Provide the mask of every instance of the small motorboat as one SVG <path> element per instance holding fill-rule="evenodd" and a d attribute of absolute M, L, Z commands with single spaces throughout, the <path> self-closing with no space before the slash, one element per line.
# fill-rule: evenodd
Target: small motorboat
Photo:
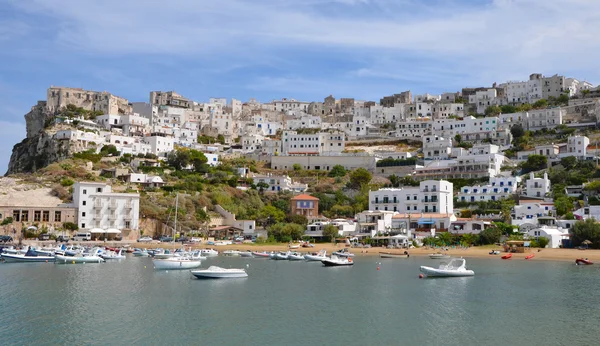
<path fill-rule="evenodd" d="M 339 266 L 352 266 L 354 263 L 353 259 L 349 257 L 339 257 L 335 255 L 332 255 L 331 257 L 321 260 L 324 266 L 328 267 Z"/>
<path fill-rule="evenodd" d="M 226 250 L 221 253 L 225 256 L 240 256 L 240 251 L 236 250 Z"/>
<path fill-rule="evenodd" d="M 121 260 L 126 259 L 126 256 L 124 255 L 122 250 L 118 250 L 120 251 L 108 251 L 100 255 L 99 256 L 103 258 L 105 260 Z"/>
<path fill-rule="evenodd" d="M 226 278 L 244 278 L 249 276 L 244 269 L 237 269 L 233 268 L 229 269 L 223 268 L 216 266 L 210 266 L 208 269 L 192 270 L 191 273 L 193 275 L 197 278 L 207 278 L 211 279 Z"/>
<path fill-rule="evenodd" d="M 305 259 L 308 261 L 322 261 L 322 260 L 327 258 L 326 253 L 327 255 L 327 251 L 326 250 L 322 250 L 316 253 L 308 254 L 304 255 L 304 259 Z"/>
<path fill-rule="evenodd" d="M 500 251 L 496 250 L 493 250 L 488 253 L 491 255 L 496 255 L 500 254 Z"/>
<path fill-rule="evenodd" d="M 293 261 L 301 261 L 305 260 L 304 255 L 301 254 L 297 252 L 293 252 L 288 255 L 288 260 Z"/>
<path fill-rule="evenodd" d="M 300 248 L 300 245 L 296 244 L 298 245 L 291 245 L 291 244 L 287 247 L 290 249 L 296 249 Z"/>
<path fill-rule="evenodd" d="M 262 252 L 253 251 L 252 254 L 254 257 L 261 258 L 269 258 L 271 254 L 264 251 Z"/>
<path fill-rule="evenodd" d="M 219 252 L 217 250 L 211 249 L 201 249 L 200 252 L 201 256 L 208 257 L 214 257 L 218 256 Z"/>
<path fill-rule="evenodd" d="M 440 252 L 433 254 L 429 254 L 429 258 L 432 259 L 446 259 L 450 258 L 450 255 L 444 254 Z"/>
<path fill-rule="evenodd" d="M 154 268 L 158 270 L 176 270 L 191 269 L 199 267 L 201 265 L 201 261 L 188 258 L 184 257 L 173 257 L 165 259 L 153 259 Z"/>
<path fill-rule="evenodd" d="M 530 254 L 526 256 L 525 259 L 527 260 L 531 259 L 536 255 L 532 254 Z"/>
<path fill-rule="evenodd" d="M 591 265 L 594 263 L 586 258 L 579 258 L 575 260 L 576 265 Z"/>
<path fill-rule="evenodd" d="M 56 255 L 56 263 L 61 263 L 66 264 L 71 263 L 75 264 L 76 263 L 102 263 L 106 261 L 101 257 L 97 255 L 91 255 L 83 254 L 76 256 Z"/>
<path fill-rule="evenodd" d="M 507 260 L 505 259 L 511 259 L 512 257 L 512 253 L 508 253 L 508 254 L 502 256 L 501 259 Z"/>
<path fill-rule="evenodd" d="M 269 258 L 272 259 L 276 259 L 277 253 L 272 251 L 273 252 L 269 253 Z"/>
<path fill-rule="evenodd" d="M 145 249 L 137 249 L 137 248 L 132 252 L 133 256 L 138 257 L 148 257 L 149 255 L 148 251 Z"/>
<path fill-rule="evenodd" d="M 251 251 L 243 251 L 239 253 L 240 257 L 253 257 L 253 255 Z"/>
<path fill-rule="evenodd" d="M 383 252 L 380 253 L 380 258 L 409 258 L 410 255 L 409 255 L 408 251 L 404 251 L 403 255 L 399 253 Z"/>
<path fill-rule="evenodd" d="M 290 253 L 289 251 L 287 252 L 281 252 L 277 253 L 273 259 L 278 260 L 288 260 L 289 258 Z"/>
<path fill-rule="evenodd" d="M 353 257 L 356 255 L 352 253 L 350 253 L 347 249 L 343 249 L 339 251 L 333 253 L 333 255 L 340 257 Z"/>
<path fill-rule="evenodd" d="M 461 258 L 453 258 L 450 262 L 446 263 L 442 262 L 438 268 L 434 268 L 426 266 L 421 266 L 420 271 L 424 274 L 429 277 L 457 277 L 474 276 L 474 271 L 466 269 L 466 263 L 465 259 Z"/>
<path fill-rule="evenodd" d="M 1 255 L 2 259 L 6 262 L 55 262 L 55 256 L 39 256 L 33 248 L 30 248 L 25 254 L 17 253 L 2 253 Z"/>

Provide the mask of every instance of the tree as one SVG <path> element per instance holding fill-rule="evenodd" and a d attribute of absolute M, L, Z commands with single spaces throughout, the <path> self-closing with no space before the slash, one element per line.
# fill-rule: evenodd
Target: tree
<path fill-rule="evenodd" d="M 533 104 L 533 108 L 536 109 L 540 109 L 547 108 L 548 106 L 548 101 L 545 99 L 540 99 Z"/>
<path fill-rule="evenodd" d="M 437 235 L 436 236 L 440 241 L 443 245 L 451 245 L 452 243 L 452 235 L 448 232 L 439 232 L 435 234 Z"/>
<path fill-rule="evenodd" d="M 596 193 L 600 192 L 600 181 L 594 181 L 585 185 L 583 189 L 586 191 L 592 192 L 596 192 Z"/>
<path fill-rule="evenodd" d="M 538 246 L 541 248 L 545 248 L 549 243 L 549 239 L 545 237 L 538 237 L 537 240 Z"/>
<path fill-rule="evenodd" d="M 337 227 L 333 225 L 329 224 L 325 226 L 322 233 L 323 233 L 323 237 L 329 239 L 327 240 L 332 241 L 339 236 L 339 231 Z"/>
<path fill-rule="evenodd" d="M 574 225 L 572 231 L 573 236 L 572 237 L 573 245 L 578 246 L 582 244 L 586 239 L 592 242 L 591 246 L 594 248 L 600 248 L 600 224 L 594 218 L 589 218 L 584 221 L 577 221 Z"/>
<path fill-rule="evenodd" d="M 194 167 L 194 171 L 199 172 L 205 169 L 204 165 L 208 162 L 208 160 L 205 155 L 201 152 L 197 150 L 181 147 L 177 147 L 176 149 L 170 152 L 167 156 L 167 163 L 171 166 L 178 170 L 182 170 L 186 168 L 191 165 Z"/>
<path fill-rule="evenodd" d="M 526 103 L 517 107 L 517 111 L 519 112 L 523 112 L 528 111 L 532 109 L 532 105 L 528 103 Z"/>
<path fill-rule="evenodd" d="M 497 227 L 493 226 L 495 227 L 490 227 L 480 232 L 479 236 L 480 242 L 483 245 L 494 244 L 499 242 L 502 235 L 502 231 Z"/>
<path fill-rule="evenodd" d="M 308 219 L 303 215 L 297 215 L 293 214 L 295 215 L 288 215 L 286 218 L 286 222 L 291 223 L 298 224 L 304 226 L 306 226 L 308 223 Z"/>
<path fill-rule="evenodd" d="M 521 166 L 525 172 L 526 173 L 533 171 L 541 170 L 542 169 L 547 168 L 547 157 L 543 155 L 542 155 L 532 154 L 534 155 L 529 155 L 526 162 L 522 163 Z"/>
<path fill-rule="evenodd" d="M 78 230 L 78 225 L 72 222 L 65 222 L 64 224 L 63 222 L 63 227 L 67 230 L 74 231 Z"/>
<path fill-rule="evenodd" d="M 561 158 L 560 162 L 562 166 L 566 169 L 572 169 L 576 167 L 577 165 L 577 158 L 573 156 L 567 156 L 569 157 L 565 157 Z"/>
<path fill-rule="evenodd" d="M 462 136 L 460 134 L 456 134 L 454 138 L 457 143 L 461 143 L 462 141 Z"/>
<path fill-rule="evenodd" d="M 208 160 L 204 154 L 205 153 L 203 153 L 197 150 L 191 149 L 189 151 L 190 154 L 189 159 L 190 157 L 190 162 L 193 166 L 195 172 L 201 172 L 205 170 L 204 164 L 205 165 L 206 165 L 208 161 Z"/>
<path fill-rule="evenodd" d="M 342 177 L 346 175 L 346 169 L 341 165 L 336 165 L 332 167 L 333 168 L 329 171 L 328 176 L 331 177 Z"/>
<path fill-rule="evenodd" d="M 270 185 L 264 182 L 260 182 L 256 184 L 256 186 L 259 190 L 259 192 L 263 193 L 266 188 L 267 190 L 269 186 Z"/>
<path fill-rule="evenodd" d="M 392 175 L 388 177 L 388 178 L 392 187 L 398 187 L 400 184 L 401 178 L 395 175 Z"/>
<path fill-rule="evenodd" d="M 512 126 L 511 126 L 510 130 L 513 137 L 514 138 L 516 139 L 524 136 L 525 135 L 525 131 L 522 125 L 520 124 L 516 124 Z"/>
<path fill-rule="evenodd" d="M 221 144 L 225 144 L 225 139 L 223 135 L 221 134 L 220 133 L 217 137 L 217 142 Z"/>
<path fill-rule="evenodd" d="M 572 211 L 573 209 L 573 203 L 569 197 L 565 195 L 562 196 L 554 200 L 554 204 L 556 209 L 556 212 L 558 216 L 563 216 Z"/>
<path fill-rule="evenodd" d="M 117 156 L 119 155 L 119 151 L 117 150 L 116 146 L 112 145 L 104 145 L 100 151 L 100 155 L 101 154 L 104 156 Z"/>
<path fill-rule="evenodd" d="M 13 217 L 8 217 L 3 220 L 2 221 L 0 224 L 1 225 L 3 226 L 6 225 L 13 223 Z"/>
<path fill-rule="evenodd" d="M 371 181 L 372 177 L 372 174 L 366 169 L 361 167 L 355 170 L 350 173 L 350 178 L 349 187 L 356 189 L 358 189 L 367 184 Z"/>
<path fill-rule="evenodd" d="M 258 211 L 258 218 L 262 221 L 263 225 L 268 225 L 281 222 L 285 219 L 285 213 L 279 209 L 271 205 L 266 205 Z"/>
<path fill-rule="evenodd" d="M 478 236 L 471 233 L 467 233 L 462 235 L 460 240 L 463 245 L 465 245 L 469 246 L 476 243 L 478 239 Z"/>
<path fill-rule="evenodd" d="M 558 104 L 567 105 L 569 101 L 569 97 L 568 94 L 562 94 L 556 99 L 556 103 Z"/>
<path fill-rule="evenodd" d="M 302 166 L 299 164 L 293 164 L 293 166 L 292 166 L 294 171 L 300 171 L 302 170 Z"/>
<path fill-rule="evenodd" d="M 501 113 L 506 114 L 515 113 L 517 112 L 517 108 L 515 106 L 511 105 L 502 105 L 501 107 L 500 105 L 501 111 Z"/>
<path fill-rule="evenodd" d="M 509 236 L 515 232 L 514 226 L 510 224 L 502 222 L 494 222 L 494 227 L 498 228 L 501 232 L 501 234 L 503 234 Z"/>
<path fill-rule="evenodd" d="M 485 116 L 495 116 L 499 115 L 502 111 L 500 107 L 497 105 L 493 105 L 488 107 L 487 107 L 485 111 Z"/>

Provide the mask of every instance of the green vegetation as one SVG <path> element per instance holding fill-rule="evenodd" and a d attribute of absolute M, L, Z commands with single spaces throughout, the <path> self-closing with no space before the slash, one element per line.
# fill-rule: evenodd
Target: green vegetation
<path fill-rule="evenodd" d="M 350 174 L 350 180 L 348 183 L 348 187 L 355 189 L 359 189 L 366 185 L 371 181 L 372 177 L 372 175 L 367 169 L 363 168 L 359 168 L 355 170 L 353 170 Z"/>
<path fill-rule="evenodd" d="M 328 174 L 329 177 L 343 177 L 345 176 L 347 172 L 345 168 L 341 165 L 336 165 L 332 167 Z"/>
<path fill-rule="evenodd" d="M 198 173 L 204 173 L 208 171 L 209 167 L 207 164 L 208 160 L 204 154 L 198 150 L 190 149 L 183 147 L 178 147 L 167 156 L 167 163 L 171 166 L 178 170 L 186 169 L 190 166 L 193 166 L 193 170 Z"/>
<path fill-rule="evenodd" d="M 584 221 L 577 221 L 574 225 L 572 229 L 572 241 L 574 246 L 578 246 L 582 245 L 584 241 L 588 240 L 592 242 L 589 247 L 597 249 L 600 248 L 600 225 L 597 221 L 592 218 L 589 218 Z"/>
<path fill-rule="evenodd" d="M 378 167 L 383 167 L 404 166 L 411 166 L 416 164 L 417 162 L 417 158 L 415 157 L 410 157 L 412 158 L 402 159 L 397 159 L 389 158 L 383 159 L 377 162 L 376 165 Z"/>
<path fill-rule="evenodd" d="M 323 229 L 323 236 L 326 240 L 331 242 L 332 241 L 339 236 L 339 232 L 337 227 L 333 225 L 329 224 L 330 225 L 326 225 Z"/>
<path fill-rule="evenodd" d="M 527 160 L 519 165 L 522 170 L 523 175 L 532 171 L 536 171 L 541 170 L 547 168 L 548 162 L 547 157 L 543 155 L 532 154 L 528 156 Z"/>
<path fill-rule="evenodd" d="M 13 222 L 13 217 L 8 217 L 4 219 L 0 224 L 0 225 L 4 226 L 10 224 L 14 223 Z"/>

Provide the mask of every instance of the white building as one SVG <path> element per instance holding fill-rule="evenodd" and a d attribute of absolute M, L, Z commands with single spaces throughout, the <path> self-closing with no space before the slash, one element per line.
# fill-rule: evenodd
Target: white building
<path fill-rule="evenodd" d="M 421 182 L 419 187 L 387 188 L 369 192 L 369 210 L 374 210 L 395 211 L 403 213 L 434 213 L 453 214 L 453 184 L 447 181 L 426 180 Z"/>
<path fill-rule="evenodd" d="M 142 173 L 130 173 L 128 181 L 130 183 L 137 184 L 141 185 L 145 187 L 158 188 L 166 184 L 160 176 L 155 176 Z"/>
<path fill-rule="evenodd" d="M 592 218 L 598 221 L 600 221 L 600 206 L 586 206 L 588 207 L 581 208 L 573 212 L 574 215 L 576 219 L 581 220 L 585 220 L 589 218 Z"/>
<path fill-rule="evenodd" d="M 496 104 L 497 90 L 492 88 L 491 89 L 476 91 L 476 93 L 472 95 L 469 95 L 469 103 L 475 105 L 477 110 L 476 110 L 478 114 L 484 114 L 486 109 L 490 106 Z"/>
<path fill-rule="evenodd" d="M 513 220 L 512 224 L 517 224 L 520 222 L 514 222 L 517 220 L 526 221 L 530 222 L 537 223 L 537 218 L 547 216 L 553 216 L 555 208 L 553 202 L 543 202 L 527 200 L 521 200 L 519 205 L 513 206 L 513 212 L 512 216 Z"/>
<path fill-rule="evenodd" d="M 428 163 L 423 167 L 417 167 L 416 172 L 413 177 L 420 180 L 427 179 L 441 179 L 464 178 L 474 178 L 493 177 L 500 174 L 502 165 L 508 160 L 504 155 L 498 154 L 470 155 L 458 156 L 456 159 L 444 160 L 435 160 Z"/>
<path fill-rule="evenodd" d="M 434 160 L 441 160 L 448 159 L 452 152 L 452 139 L 448 138 L 441 137 L 436 135 L 427 135 L 422 137 L 424 159 Z"/>
<path fill-rule="evenodd" d="M 589 146 L 590 142 L 589 138 L 585 136 L 569 136 L 567 143 L 567 151 L 566 155 L 570 156 L 583 157 L 587 156 L 587 147 Z"/>
<path fill-rule="evenodd" d="M 465 202 L 494 201 L 512 197 L 511 196 L 517 191 L 518 184 L 520 181 L 520 177 L 490 177 L 489 184 L 485 185 L 467 186 L 462 187 L 458 194 L 458 201 Z"/>
<path fill-rule="evenodd" d="M 321 221 L 310 224 L 307 226 L 307 230 L 305 231 L 305 235 L 313 237 L 322 237 L 324 228 L 328 225 L 332 225 L 338 228 L 338 235 L 341 237 L 350 235 L 355 233 L 357 225 L 354 221 L 350 220 L 342 219 L 335 219 L 330 221 Z"/>
<path fill-rule="evenodd" d="M 419 138 L 430 133 L 432 128 L 432 123 L 430 120 L 418 119 L 407 119 L 407 120 L 396 123 L 396 137 L 403 138 L 411 138 L 409 139 Z"/>
<path fill-rule="evenodd" d="M 547 247 L 552 248 L 559 248 L 562 244 L 564 240 L 569 240 L 569 233 L 568 229 L 563 229 L 559 227 L 555 227 L 543 225 L 542 226 L 531 229 L 527 232 L 530 238 L 535 238 L 536 240 L 541 237 L 547 238 L 549 242 Z"/>
<path fill-rule="evenodd" d="M 526 182 L 526 188 L 523 194 L 528 197 L 532 197 L 541 198 L 545 197 L 547 193 L 551 192 L 551 183 L 546 172 L 544 172 L 543 178 L 535 178 L 533 173 L 530 173 L 530 177 Z"/>
<path fill-rule="evenodd" d="M 373 237 L 379 233 L 388 233 L 392 232 L 392 217 L 398 212 L 378 210 L 380 211 L 366 210 L 355 215 L 358 225 L 357 233 L 362 235 L 366 235 Z"/>
<path fill-rule="evenodd" d="M 345 149 L 345 134 L 340 132 L 330 133 L 304 134 L 299 134 L 294 131 L 284 131 L 282 138 L 282 151 L 283 155 L 323 155 L 329 153 L 342 153 Z"/>
<path fill-rule="evenodd" d="M 113 193 L 110 185 L 102 183 L 88 182 L 78 182 L 73 185 L 73 203 L 74 207 L 78 208 L 78 228 L 85 230 L 94 228 L 107 229 L 114 228 L 120 230 L 137 230 L 139 226 L 139 194 L 129 193 Z"/>
<path fill-rule="evenodd" d="M 443 118 L 447 118 L 451 116 L 462 117 L 464 116 L 464 104 L 460 103 L 444 103 L 441 102 L 433 104 L 431 111 L 433 119 Z"/>
<path fill-rule="evenodd" d="M 165 157 L 170 152 L 174 150 L 174 138 L 160 135 L 153 135 L 151 136 L 143 137 L 142 141 L 150 146 L 151 153 L 160 157 Z"/>
<path fill-rule="evenodd" d="M 244 135 L 240 137 L 240 143 L 242 146 L 242 151 L 246 153 L 253 152 L 261 148 L 261 146 L 264 140 L 264 136 L 257 134 L 251 134 L 249 135 Z"/>
<path fill-rule="evenodd" d="M 535 110 L 528 111 L 528 120 L 527 129 L 532 131 L 546 128 L 549 129 L 554 128 L 559 125 L 563 122 L 563 118 L 566 114 L 566 110 L 560 107 L 554 107 L 556 108 L 551 108 Z"/>
<path fill-rule="evenodd" d="M 285 128 L 288 130 L 297 130 L 305 128 L 311 128 L 322 129 L 322 121 L 320 116 L 316 116 L 305 114 L 298 118 L 294 119 L 286 120 Z"/>
<path fill-rule="evenodd" d="M 270 192 L 288 191 L 299 192 L 299 193 L 304 192 L 308 189 L 308 184 L 294 183 L 289 176 L 285 175 L 280 176 L 268 174 L 266 175 L 255 174 L 251 176 L 253 179 L 253 183 L 256 185 L 260 183 L 266 184 L 269 186 L 265 188 L 265 191 Z"/>

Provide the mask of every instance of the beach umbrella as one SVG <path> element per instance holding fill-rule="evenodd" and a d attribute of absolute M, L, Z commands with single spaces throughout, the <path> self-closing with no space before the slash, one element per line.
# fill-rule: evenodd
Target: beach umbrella
<path fill-rule="evenodd" d="M 590 240 L 586 240 L 581 243 L 585 245 L 589 245 L 593 244 Z"/>

